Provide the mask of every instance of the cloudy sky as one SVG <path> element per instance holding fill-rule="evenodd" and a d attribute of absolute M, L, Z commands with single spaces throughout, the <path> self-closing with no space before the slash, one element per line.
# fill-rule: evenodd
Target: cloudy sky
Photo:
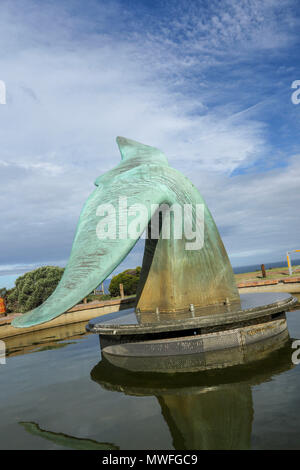
<path fill-rule="evenodd" d="M 0 104 L 0 176 L 1 180 L 0 286 L 9 285 L 17 275 L 40 265 L 51 264 L 66 265 L 79 214 L 97 176 L 118 164 L 120 158 L 115 141 L 117 134 L 160 148 L 168 157 L 170 164 L 190 178 L 203 195 L 217 223 L 233 266 L 249 265 L 284 260 L 286 250 L 300 248 L 300 141 L 300 106 L 292 103 L 292 83 L 300 78 L 300 6 L 297 0 L 200 1 L 174 0 L 74 0 L 62 1 L 0 0 L 0 79 L 6 83 L 6 105 Z M 141 264 L 143 247 L 140 243 L 122 264 L 121 269 Z"/>

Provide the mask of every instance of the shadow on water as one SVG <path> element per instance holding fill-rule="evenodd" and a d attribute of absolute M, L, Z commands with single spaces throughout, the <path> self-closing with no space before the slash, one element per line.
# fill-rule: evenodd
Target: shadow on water
<path fill-rule="evenodd" d="M 110 443 L 101 443 L 94 440 L 89 439 L 85 439 L 79 438 L 62 433 L 58 433 L 44 430 L 40 428 L 38 424 L 33 422 L 19 422 L 19 424 L 23 426 L 26 431 L 31 434 L 45 439 L 50 441 L 58 445 L 65 447 L 69 449 L 80 450 L 117 450 L 120 448 Z"/>
<path fill-rule="evenodd" d="M 254 412 L 252 394 L 252 386 L 261 384 L 294 367 L 291 361 L 291 341 L 288 337 L 279 348 L 265 355 L 263 359 L 253 360 L 245 364 L 226 368 L 195 372 L 189 372 L 186 368 L 184 373 L 145 373 L 126 370 L 111 364 L 104 358 L 91 370 L 91 379 L 105 389 L 135 396 L 155 396 L 161 408 L 161 412 L 171 434 L 174 448 L 178 450 L 193 449 L 249 449 L 251 445 L 251 437 Z M 195 370 L 195 356 L 192 369 Z M 174 358 L 171 369 L 174 370 Z"/>

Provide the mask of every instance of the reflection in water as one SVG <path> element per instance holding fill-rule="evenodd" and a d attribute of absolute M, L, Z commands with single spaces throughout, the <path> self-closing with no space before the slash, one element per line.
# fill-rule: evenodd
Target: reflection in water
<path fill-rule="evenodd" d="M 12 356 L 21 355 L 39 350 L 54 349 L 64 347 L 71 343 L 60 343 L 58 342 L 70 338 L 73 340 L 79 339 L 82 335 L 86 335 L 86 329 L 85 331 L 86 321 L 83 322 L 50 328 L 43 330 L 39 330 L 24 334 L 11 337 L 5 339 L 7 356 Z"/>
<path fill-rule="evenodd" d="M 227 449 L 268 448 L 298 448 L 300 420 L 295 412 L 299 399 L 298 388 L 300 375 L 296 368 L 292 375 L 284 373 L 293 367 L 291 341 L 283 336 L 278 336 L 276 341 L 256 343 L 253 347 L 237 351 L 226 350 L 204 358 L 192 356 L 162 358 L 143 362 L 144 372 L 133 371 L 136 362 L 123 364 L 132 367 L 131 371 L 110 363 L 104 358 L 91 371 L 92 380 L 113 393 L 106 393 L 90 381 L 90 370 L 99 351 L 98 338 L 94 335 L 83 336 L 85 323 L 66 327 L 21 335 L 10 340 L 9 347 L 12 356 L 25 355 L 9 358 L 9 367 L 2 367 L 0 392 L 1 412 L 0 432 L 2 448 L 19 447 L 45 448 L 53 447 L 52 443 L 68 448 L 81 449 L 102 449 L 129 448 L 169 448 L 173 445 L 177 449 Z M 290 318 L 290 329 L 295 337 L 300 338 L 299 311 Z M 205 366 L 218 363 L 219 359 L 232 367 L 200 371 Z M 56 409 L 55 429 L 63 432 L 53 432 L 53 409 Z M 151 397 L 141 400 L 122 396 Z M 25 353 L 42 350 L 43 353 L 29 355 Z M 279 374 L 283 375 L 272 383 L 266 384 Z M 149 372 L 152 367 L 157 367 L 156 372 Z M 37 423 L 43 423 L 45 429 L 41 429 Z M 82 408 L 82 397 L 87 398 Z M 140 425 L 146 421 L 145 429 Z M 79 434 L 86 439 L 75 437 Z"/>
<path fill-rule="evenodd" d="M 37 423 L 31 422 L 19 422 L 19 424 L 23 426 L 27 432 L 31 434 L 51 441 L 56 444 L 70 449 L 81 450 L 117 450 L 120 448 L 110 443 L 102 443 L 92 440 L 79 438 L 65 434 L 52 432 L 41 429 Z"/>
<path fill-rule="evenodd" d="M 183 395 L 163 395 L 157 397 L 162 409 L 162 413 L 169 427 L 173 440 L 173 444 L 176 449 L 250 449 L 253 410 L 251 389 L 249 385 L 241 384 L 232 384 L 225 386 L 221 386 L 198 393 Z"/>
<path fill-rule="evenodd" d="M 130 395 L 141 396 L 152 395 L 156 397 L 161 407 L 162 413 L 172 436 L 174 448 L 179 450 L 190 449 L 247 449 L 251 447 L 251 437 L 253 417 L 252 386 L 269 380 L 273 377 L 293 367 L 291 360 L 291 341 L 287 340 L 282 347 L 265 355 L 265 359 L 253 360 L 247 364 L 221 369 L 196 372 L 174 373 L 170 374 L 133 372 L 116 367 L 103 358 L 91 371 L 91 378 L 105 389 L 117 391 Z M 171 366 L 174 371 L 174 359 Z"/>

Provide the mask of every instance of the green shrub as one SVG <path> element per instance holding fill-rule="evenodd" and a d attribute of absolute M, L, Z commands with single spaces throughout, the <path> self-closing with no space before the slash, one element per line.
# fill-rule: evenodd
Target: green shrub
<path fill-rule="evenodd" d="M 109 290 L 110 294 L 115 297 L 120 295 L 119 283 L 122 283 L 124 288 L 124 295 L 131 295 L 136 294 L 138 284 L 140 275 L 141 268 L 137 267 L 136 269 L 129 269 L 113 277 L 110 283 Z"/>
<path fill-rule="evenodd" d="M 108 294 L 94 294 L 92 293 L 87 296 L 87 302 L 97 301 L 110 300 L 111 298 L 112 297 Z"/>
<path fill-rule="evenodd" d="M 6 309 L 8 313 L 11 312 L 16 312 L 19 310 L 18 307 L 17 296 L 17 292 L 16 288 L 8 289 L 5 297 L 6 305 Z"/>
<path fill-rule="evenodd" d="M 111 295 L 107 294 L 103 294 L 100 296 L 100 300 L 102 301 L 106 300 L 110 300 L 111 299 Z"/>
<path fill-rule="evenodd" d="M 8 312 L 17 311 L 23 313 L 35 308 L 41 304 L 52 294 L 60 280 L 65 269 L 55 266 L 44 266 L 27 273 L 19 277 L 15 282 L 16 287 L 8 291 L 6 296 L 7 308 Z"/>

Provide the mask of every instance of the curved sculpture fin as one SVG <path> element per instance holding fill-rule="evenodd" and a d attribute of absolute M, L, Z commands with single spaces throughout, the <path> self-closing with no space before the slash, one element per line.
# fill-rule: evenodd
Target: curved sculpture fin
<path fill-rule="evenodd" d="M 195 207 L 199 205 L 203 206 L 205 219 L 203 246 L 192 251 L 185 247 L 191 241 L 184 236 L 180 239 L 174 238 L 174 226 L 172 226 L 169 239 L 147 240 L 140 283 L 137 297 L 139 310 L 147 312 L 157 308 L 162 312 L 187 310 L 192 303 L 197 307 L 240 301 L 230 262 L 214 221 L 200 193 L 190 181 L 179 172 L 169 167 L 166 158 L 159 150 L 118 136 L 117 140 L 123 159 L 119 165 L 96 180 L 96 188 L 86 201 L 80 216 L 69 260 L 62 278 L 53 294 L 39 307 L 13 320 L 12 325 L 18 327 L 28 327 L 49 321 L 67 311 L 94 290 L 122 261 L 131 250 L 146 227 L 160 204 L 183 206 L 187 204 L 193 208 L 191 225 L 195 225 Z M 127 208 L 137 206 L 145 208 L 144 216 L 139 221 L 136 236 L 132 236 L 130 229 L 136 218 Z M 103 237 L 103 220 L 110 229 Z M 126 199 L 127 207 L 120 203 L 120 197 Z"/>
<path fill-rule="evenodd" d="M 135 171 L 126 177 L 123 173 L 108 185 L 97 186 L 86 202 L 80 216 L 70 256 L 63 275 L 56 289 L 44 303 L 35 309 L 13 320 L 12 325 L 16 327 L 28 327 L 49 321 L 65 312 L 78 303 L 100 285 L 123 260 L 139 239 L 129 238 L 124 239 L 120 237 L 118 221 L 125 214 L 123 209 L 119 207 L 119 195 L 126 196 L 128 205 L 131 206 L 138 201 L 146 206 L 149 211 L 149 218 L 151 218 L 151 212 L 150 201 L 159 202 L 160 190 L 157 191 L 154 199 L 152 188 L 147 184 L 137 185 L 140 181 L 139 171 Z M 99 239 L 99 224 L 104 218 L 100 216 L 99 206 L 110 204 L 115 209 L 105 217 L 110 226 L 115 225 L 115 238 Z M 141 229 L 145 229 L 149 221 L 148 218 Z M 141 192 L 137 194 L 137 186 Z"/>
<path fill-rule="evenodd" d="M 116 139 L 121 155 L 123 161 L 124 160 L 137 159 L 145 162 L 152 163 L 156 161 L 164 165 L 168 165 L 168 162 L 165 156 L 159 149 L 137 142 L 133 140 L 118 136 Z"/>

